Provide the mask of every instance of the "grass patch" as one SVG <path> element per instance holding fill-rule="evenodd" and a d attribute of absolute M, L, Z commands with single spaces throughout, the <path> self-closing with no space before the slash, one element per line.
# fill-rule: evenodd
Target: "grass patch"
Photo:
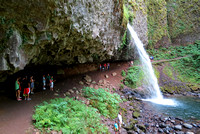
<path fill-rule="evenodd" d="M 88 87 L 85 87 L 83 90 L 83 92 L 84 96 L 90 100 L 90 105 L 93 107 L 98 109 L 98 110 L 103 116 L 111 118 L 116 118 L 119 111 L 119 103 L 122 102 L 119 95 L 115 93 L 113 94 L 110 93 L 101 88 L 97 89 L 92 88 Z"/>
<path fill-rule="evenodd" d="M 50 132 L 52 130 L 60 131 L 61 130 L 63 134 L 72 133 L 85 133 L 83 134 L 91 133 L 108 132 L 108 128 L 104 126 L 104 125 L 100 123 L 101 117 L 100 119 L 100 114 L 97 112 L 98 110 L 92 107 L 88 107 L 84 104 L 78 101 L 65 97 L 67 98 L 63 98 L 51 99 L 49 103 L 45 102 L 35 107 L 35 114 L 33 115 L 33 119 L 37 120 L 34 124 L 36 128 L 37 128 L 42 131 Z"/>

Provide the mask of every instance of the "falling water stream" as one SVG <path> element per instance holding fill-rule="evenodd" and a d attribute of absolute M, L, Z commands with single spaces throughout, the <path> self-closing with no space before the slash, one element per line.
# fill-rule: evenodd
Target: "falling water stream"
<path fill-rule="evenodd" d="M 144 48 L 144 46 L 140 39 L 138 38 L 137 34 L 134 30 L 130 24 L 127 25 L 127 26 L 130 32 L 136 47 L 137 51 L 139 55 L 139 59 L 141 63 L 141 67 L 142 66 L 145 78 L 144 77 L 145 89 L 146 89 L 148 94 L 150 95 L 148 99 L 143 99 L 146 101 L 150 101 L 154 103 L 165 105 L 176 105 L 176 103 L 171 99 L 164 99 L 161 93 L 156 76 L 155 76 L 153 68 L 149 57 Z"/>

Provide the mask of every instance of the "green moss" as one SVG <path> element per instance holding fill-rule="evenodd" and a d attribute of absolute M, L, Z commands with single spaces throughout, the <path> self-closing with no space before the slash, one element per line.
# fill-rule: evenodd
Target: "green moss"
<path fill-rule="evenodd" d="M 138 128 L 144 132 L 146 132 L 146 128 L 143 124 L 139 124 L 138 127 Z"/>
<path fill-rule="evenodd" d="M 123 19 L 122 24 L 125 28 L 129 20 L 129 11 L 127 7 L 126 8 L 125 4 L 123 4 Z"/>
<path fill-rule="evenodd" d="M 130 119 L 130 123 L 133 125 L 137 124 L 138 122 L 138 121 L 134 119 Z"/>
<path fill-rule="evenodd" d="M 173 73 L 173 68 L 167 64 L 166 63 L 163 69 L 163 73 L 173 80 L 175 80 Z"/>
<path fill-rule="evenodd" d="M 154 49 L 154 45 L 165 36 L 169 37 L 168 30 L 168 26 L 166 22 L 167 22 L 167 11 L 166 6 L 167 4 L 165 0 L 149 0 L 147 1 L 148 13 L 147 11 L 148 15 L 147 17 L 148 21 L 148 36 L 149 42 L 148 47 L 152 49 L 153 47 Z"/>
<path fill-rule="evenodd" d="M 132 113 L 133 118 L 138 118 L 140 115 L 140 113 L 135 111 L 135 112 Z"/>
<path fill-rule="evenodd" d="M 200 5 L 200 1 L 196 0 L 192 1 L 184 0 L 175 1 L 174 3 L 174 0 L 169 0 L 167 4 L 168 14 L 169 28 L 169 32 L 171 37 L 174 38 L 181 34 L 184 34 L 189 33 L 196 30 L 196 26 L 197 28 L 199 24 L 199 19 L 197 14 L 199 14 L 200 8 L 199 3 Z"/>
<path fill-rule="evenodd" d="M 160 88 L 162 92 L 171 94 L 176 93 L 181 93 L 181 89 L 185 88 L 184 87 L 179 85 L 176 85 L 172 83 L 167 84 L 169 85 L 163 85 L 165 86 L 161 87 Z"/>
<path fill-rule="evenodd" d="M 127 109 L 123 108 L 121 108 L 121 110 L 124 116 L 125 113 L 127 113 Z"/>
<path fill-rule="evenodd" d="M 157 79 L 159 80 L 160 76 L 160 74 L 159 70 L 156 69 L 156 68 L 152 68 L 154 69 L 154 73 L 155 73 Z M 159 81 L 158 80 L 158 82 L 159 82 Z"/>

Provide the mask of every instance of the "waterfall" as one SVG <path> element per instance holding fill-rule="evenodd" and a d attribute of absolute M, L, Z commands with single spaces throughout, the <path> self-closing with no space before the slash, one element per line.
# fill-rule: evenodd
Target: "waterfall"
<path fill-rule="evenodd" d="M 136 47 L 137 51 L 139 55 L 139 59 L 141 63 L 142 68 L 144 73 L 144 77 L 145 89 L 146 89 L 148 94 L 150 95 L 149 99 L 145 99 L 145 100 L 150 101 L 161 104 L 168 105 L 174 105 L 174 102 L 171 100 L 167 99 L 163 99 L 163 97 L 160 90 L 156 76 L 155 76 L 153 68 L 149 57 L 147 53 L 144 48 L 143 44 L 139 38 L 138 38 L 137 34 L 134 30 L 130 24 L 127 25 L 129 31 L 130 31 L 132 37 Z"/>

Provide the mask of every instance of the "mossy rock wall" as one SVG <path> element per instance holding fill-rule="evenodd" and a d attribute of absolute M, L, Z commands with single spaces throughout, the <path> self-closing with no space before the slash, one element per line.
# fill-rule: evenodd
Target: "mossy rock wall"
<path fill-rule="evenodd" d="M 157 48 L 161 46 L 167 47 L 170 45 L 184 45 L 192 43 L 196 42 L 195 41 L 200 39 L 200 27 L 199 23 L 200 19 L 199 13 L 200 15 L 200 1 L 198 0 L 189 1 L 187 0 L 149 0 L 147 1 L 148 13 L 148 34 L 149 42 L 148 47 L 152 49 L 153 48 Z"/>
<path fill-rule="evenodd" d="M 114 0 L 102 0 L 98 1 L 94 0 L 45 0 L 41 1 L 35 0 L 2 0 L 0 6 L 0 57 L 0 64 L 1 62 L 0 71 L 9 71 L 10 73 L 14 73 L 28 65 L 67 65 L 84 63 L 95 62 L 99 62 L 112 59 L 121 60 L 124 58 L 121 54 L 122 52 L 118 50 L 121 44 L 122 34 L 125 29 L 121 24 L 121 12 L 120 3 Z"/>
<path fill-rule="evenodd" d="M 156 48 L 162 46 L 168 46 L 172 43 L 179 44 L 185 44 L 193 42 L 200 38 L 199 14 L 200 1 L 198 0 L 189 1 L 183 0 L 178 1 L 172 0 L 107 0 L 50 0 L 45 0 L 41 1 L 35 0 L 2 0 L 0 6 L 0 70 L 5 72 L 0 74 L 13 73 L 23 69 L 26 65 L 66 65 L 99 62 L 111 60 L 129 60 L 134 58 L 133 45 L 128 45 L 129 43 L 126 39 L 128 33 L 126 29 L 126 25 L 130 20 L 135 30 L 145 46 L 148 45 L 148 48 Z M 126 13 L 128 8 L 128 18 Z"/>
<path fill-rule="evenodd" d="M 168 28 L 167 13 L 167 2 L 164 0 L 149 0 L 147 1 L 148 13 L 148 36 L 149 40 L 148 48 L 157 48 L 161 46 L 161 45 L 168 46 L 169 46 L 171 42 L 170 39 L 168 32 Z"/>
<path fill-rule="evenodd" d="M 183 45 L 187 44 L 192 43 L 196 40 L 199 40 L 200 38 L 200 24 L 199 26 L 200 18 L 200 1 L 198 0 L 194 0 L 190 1 L 186 0 L 168 0 L 167 5 L 168 18 L 169 34 L 172 40 L 173 44 L 178 45 Z"/>

